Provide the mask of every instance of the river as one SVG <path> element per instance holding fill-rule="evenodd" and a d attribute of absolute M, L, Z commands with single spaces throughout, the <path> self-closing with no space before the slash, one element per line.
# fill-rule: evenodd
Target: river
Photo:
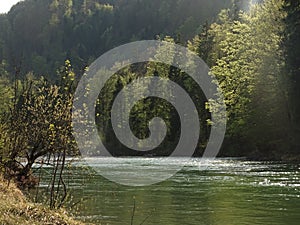
<path fill-rule="evenodd" d="M 240 159 L 228 158 L 209 160 L 209 166 L 204 170 L 199 170 L 199 159 L 190 159 L 185 167 L 172 177 L 162 182 L 148 186 L 137 187 L 121 185 L 108 180 L 97 173 L 90 167 L 84 166 L 79 162 L 73 163 L 71 169 L 66 170 L 66 178 L 71 198 L 65 206 L 75 217 L 86 222 L 92 222 L 96 224 L 123 225 L 130 225 L 132 221 L 136 225 L 250 225 L 300 225 L 300 164 L 273 162 L 257 162 Z M 138 174 L 134 166 L 137 162 L 148 167 L 157 167 L 158 158 L 123 158 L 124 166 L 121 170 L 126 169 Z M 39 196 L 47 193 L 47 188 L 49 181 L 49 168 L 44 168 L 42 174 L 43 178 L 39 190 Z M 101 166 L 116 173 L 118 169 L 111 165 L 109 159 L 102 159 L 98 161 Z M 169 163 L 173 165 L 180 164 L 181 158 L 170 158 Z"/>

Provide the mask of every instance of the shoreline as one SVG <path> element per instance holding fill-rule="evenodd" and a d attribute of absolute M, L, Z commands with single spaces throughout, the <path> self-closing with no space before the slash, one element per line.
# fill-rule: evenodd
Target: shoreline
<path fill-rule="evenodd" d="M 8 181 L 4 180 L 0 174 L 0 220 L 1 224 L 10 225 L 30 225 L 40 225 L 49 224 L 72 225 L 80 225 L 87 224 L 80 221 L 73 219 L 66 211 L 62 209 L 58 210 L 51 210 L 45 206 L 41 204 L 33 203 L 28 200 L 22 192 L 13 182 L 8 183 Z"/>

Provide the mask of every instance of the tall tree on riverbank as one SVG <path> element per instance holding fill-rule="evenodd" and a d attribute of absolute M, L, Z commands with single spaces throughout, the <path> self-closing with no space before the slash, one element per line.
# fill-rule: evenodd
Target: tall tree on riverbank
<path fill-rule="evenodd" d="M 217 22 L 211 25 L 208 31 L 205 31 L 205 36 L 199 34 L 191 44 L 200 56 L 206 54 L 208 63 L 212 66 L 212 71 L 219 83 L 224 95 L 227 108 L 228 118 L 227 141 L 230 143 L 225 146 L 227 154 L 232 155 L 236 153 L 243 155 L 255 155 L 255 157 L 262 157 L 265 155 L 276 158 L 280 149 L 284 148 L 284 144 L 288 141 L 286 138 L 288 122 L 288 109 L 286 105 L 287 87 L 282 71 L 284 64 L 284 57 L 280 45 L 282 38 L 282 34 L 285 28 L 283 21 L 287 14 L 282 10 L 284 1 L 278 0 L 267 0 L 261 4 L 252 5 L 249 12 L 232 12 L 229 10 L 223 10 L 220 14 Z M 241 147 L 241 145 L 245 147 L 244 153 L 235 149 Z M 209 53 L 203 51 L 209 49 Z"/>
<path fill-rule="evenodd" d="M 60 73 L 61 77 L 61 82 L 59 86 L 51 84 L 43 78 L 36 79 L 28 75 L 26 80 L 16 82 L 15 93 L 11 107 L 9 116 L 1 123 L 7 129 L 0 133 L 5 135 L 1 149 L 3 154 L 1 156 L 2 160 L 0 162 L 7 172 L 7 175 L 17 179 L 21 183 L 30 182 L 31 169 L 36 160 L 43 158 L 47 156 L 49 159 L 53 156 L 62 155 L 66 156 L 66 154 L 72 155 L 77 154 L 75 142 L 71 132 L 71 114 L 73 95 L 73 88 L 75 76 L 73 72 L 69 61 L 67 61 Z M 26 160 L 23 165 L 20 161 L 22 158 Z"/>

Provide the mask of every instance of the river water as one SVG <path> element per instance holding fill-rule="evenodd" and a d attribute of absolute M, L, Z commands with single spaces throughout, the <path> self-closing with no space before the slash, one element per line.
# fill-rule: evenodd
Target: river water
<path fill-rule="evenodd" d="M 274 162 L 256 162 L 239 159 L 217 159 L 208 161 L 208 167 L 204 170 L 199 170 L 199 159 L 191 159 L 184 168 L 172 177 L 162 182 L 148 186 L 137 187 L 121 185 L 108 180 L 95 172 L 92 167 L 101 167 L 107 171 L 112 171 L 116 176 L 124 170 L 134 173 L 139 173 L 135 166 L 137 163 L 154 169 L 159 166 L 159 159 L 153 158 L 124 158 L 122 167 L 115 168 L 107 157 L 94 160 L 91 168 L 86 166 L 79 162 L 74 163 L 65 173 L 71 199 L 65 206 L 77 218 L 86 222 L 92 222 L 96 224 L 124 225 L 128 224 L 161 225 L 267 225 L 300 225 L 300 165 Z M 49 181 L 49 174 L 50 168 L 45 168 L 42 174 L 42 178 L 39 194 L 46 194 Z M 181 164 L 182 158 L 171 158 L 167 160 L 172 165 Z"/>

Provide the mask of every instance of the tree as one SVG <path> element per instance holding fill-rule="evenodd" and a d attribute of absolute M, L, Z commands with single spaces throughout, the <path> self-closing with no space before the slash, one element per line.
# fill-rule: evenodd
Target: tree
<path fill-rule="evenodd" d="M 286 96 L 284 80 L 281 72 L 283 67 L 283 56 L 280 47 L 282 35 L 284 28 L 283 21 L 285 14 L 282 10 L 283 2 L 279 0 L 268 0 L 261 4 L 252 5 L 249 12 L 240 12 L 232 18 L 231 10 L 224 10 L 220 13 L 218 21 L 210 26 L 210 28 L 203 35 L 199 35 L 190 43 L 190 47 L 197 51 L 199 55 L 206 56 L 209 63 L 212 68 L 212 72 L 216 77 L 224 94 L 228 117 L 227 141 L 230 141 L 225 147 L 230 155 L 235 154 L 237 146 L 244 142 L 243 146 L 247 146 L 246 152 L 241 154 L 273 155 L 273 157 L 277 157 L 275 152 L 282 148 L 287 139 L 278 137 L 285 137 L 287 120 Z M 264 153 L 259 153 L 258 150 L 264 150 Z"/>
<path fill-rule="evenodd" d="M 61 72 L 62 77 L 60 86 L 51 84 L 43 78 L 37 80 L 30 76 L 18 87 L 19 91 L 15 97 L 16 99 L 15 103 L 12 107 L 8 123 L 7 138 L 3 147 L 8 150 L 7 159 L 4 166 L 8 168 L 8 172 L 11 176 L 16 177 L 17 181 L 30 185 L 34 185 L 31 183 L 31 169 L 36 160 L 46 157 L 52 157 L 61 156 L 62 161 L 66 155 L 71 155 L 78 154 L 74 139 L 71 133 L 71 114 L 73 94 L 73 88 L 75 75 L 71 68 L 70 62 L 66 60 L 66 64 Z M 26 164 L 21 164 L 19 160 L 21 158 L 26 159 Z"/>

